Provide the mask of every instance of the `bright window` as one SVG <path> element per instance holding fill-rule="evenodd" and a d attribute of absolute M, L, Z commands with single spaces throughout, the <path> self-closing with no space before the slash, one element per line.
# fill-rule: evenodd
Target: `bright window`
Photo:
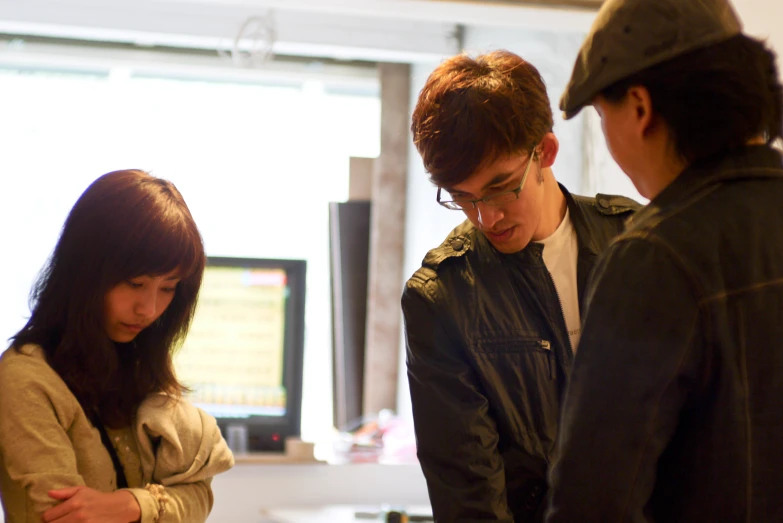
<path fill-rule="evenodd" d="M 340 66 L 339 76 L 320 64 L 269 65 L 268 70 L 259 73 L 230 71 L 227 65 L 206 60 L 202 70 L 190 60 L 186 75 L 177 68 L 177 57 L 165 57 L 163 66 L 136 65 L 124 54 L 119 67 L 99 65 L 89 55 L 82 62 L 71 54 L 67 61 L 54 56 L 43 62 L 39 55 L 29 63 L 0 64 L 0 83 L 3 87 L 0 168 L 2 204 L 0 208 L 0 338 L 4 341 L 22 327 L 28 314 L 28 296 L 31 285 L 53 247 L 68 211 L 89 183 L 103 173 L 121 168 L 141 168 L 173 181 L 182 192 L 202 232 L 208 255 L 307 259 L 308 270 L 302 431 L 306 439 L 322 440 L 331 431 L 331 315 L 330 311 L 327 202 L 347 199 L 349 156 L 375 157 L 379 154 L 380 104 L 374 68 Z M 111 54 L 102 53 L 100 63 L 111 62 Z M 271 82 L 269 71 L 279 69 Z"/>

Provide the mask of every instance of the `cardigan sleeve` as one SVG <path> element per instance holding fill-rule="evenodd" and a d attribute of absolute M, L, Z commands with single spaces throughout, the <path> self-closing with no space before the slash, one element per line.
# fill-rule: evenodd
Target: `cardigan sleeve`
<path fill-rule="evenodd" d="M 41 514 L 58 503 L 47 495 L 50 489 L 85 485 L 84 480 L 78 471 L 77 457 L 68 432 L 76 413 L 76 405 L 56 400 L 64 392 L 58 390 L 59 384 L 46 378 L 53 372 L 43 360 L 22 355 L 5 355 L 0 363 L 0 455 L 4 469 L 3 473 L 9 482 L 3 495 L 25 496 L 24 504 L 17 499 L 12 505 L 20 512 L 24 506 L 24 518 L 19 520 L 40 523 Z"/>
<path fill-rule="evenodd" d="M 214 502 L 211 486 L 211 478 L 197 482 L 164 487 L 157 484 L 152 485 L 148 488 L 134 488 L 128 489 L 136 498 L 141 508 L 141 523 L 202 523 L 206 521 Z"/>
<path fill-rule="evenodd" d="M 234 464 L 233 456 L 221 434 L 215 419 L 183 399 L 174 399 L 161 395 L 151 395 L 139 407 L 134 425 L 141 463 L 143 482 L 153 483 L 142 489 L 132 489 L 133 493 L 142 508 L 142 523 L 173 523 L 186 522 L 203 523 L 211 510 L 213 503 L 211 477 L 228 469 Z M 155 519 L 159 513 L 161 519 Z"/>

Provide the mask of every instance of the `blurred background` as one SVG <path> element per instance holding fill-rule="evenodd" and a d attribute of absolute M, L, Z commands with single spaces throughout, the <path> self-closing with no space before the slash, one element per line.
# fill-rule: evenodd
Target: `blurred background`
<path fill-rule="evenodd" d="M 403 0 L 0 0 L 0 337 L 4 344 L 27 320 L 29 290 L 56 241 L 67 212 L 90 182 L 107 171 L 137 167 L 173 181 L 183 194 L 203 234 L 208 256 L 305 260 L 307 269 L 301 346 L 280 349 L 301 352 L 299 429 L 294 436 L 315 444 L 314 458 L 330 465 L 248 462 L 215 481 L 216 505 L 211 521 L 353 521 L 357 510 L 322 508 L 368 504 L 379 510 L 387 503 L 426 509 L 426 489 L 416 461 L 405 369 L 399 294 L 427 251 L 438 244 L 463 216 L 440 208 L 408 133 L 410 113 L 426 77 L 443 58 L 465 51 L 475 54 L 505 47 L 534 64 L 544 77 L 556 116 L 554 130 L 562 146 L 553 172 L 574 194 L 616 193 L 642 200 L 608 154 L 594 110 L 565 123 L 556 106 L 601 0 L 475 1 Z M 783 49 L 783 3 L 776 0 L 735 0 L 748 33 L 767 38 L 774 49 Z M 336 203 L 368 202 L 341 230 Z M 344 263 L 364 263 L 358 272 Z M 347 238 L 365 238 L 350 245 Z"/>

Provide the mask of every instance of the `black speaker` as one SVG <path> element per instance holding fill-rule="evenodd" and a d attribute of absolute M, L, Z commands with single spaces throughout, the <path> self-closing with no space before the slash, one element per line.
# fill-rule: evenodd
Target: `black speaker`
<path fill-rule="evenodd" d="M 366 324 L 371 205 L 369 201 L 346 201 L 329 203 L 330 249 L 330 268 L 333 339 L 333 418 L 335 427 L 343 431 L 350 431 L 358 426 L 362 417 Z"/>

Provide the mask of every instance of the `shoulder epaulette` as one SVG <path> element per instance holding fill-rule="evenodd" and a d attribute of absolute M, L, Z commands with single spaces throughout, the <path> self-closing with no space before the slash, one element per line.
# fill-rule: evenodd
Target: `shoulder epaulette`
<path fill-rule="evenodd" d="M 634 212 L 642 207 L 639 203 L 630 198 L 617 195 L 607 195 L 598 193 L 595 199 L 597 210 L 604 215 L 617 215 Z"/>
<path fill-rule="evenodd" d="M 422 262 L 422 266 L 431 268 L 437 270 L 438 266 L 447 259 L 452 258 L 457 258 L 463 256 L 469 251 L 472 246 L 472 239 L 467 235 L 460 234 L 451 236 L 438 247 L 429 251 Z"/>

